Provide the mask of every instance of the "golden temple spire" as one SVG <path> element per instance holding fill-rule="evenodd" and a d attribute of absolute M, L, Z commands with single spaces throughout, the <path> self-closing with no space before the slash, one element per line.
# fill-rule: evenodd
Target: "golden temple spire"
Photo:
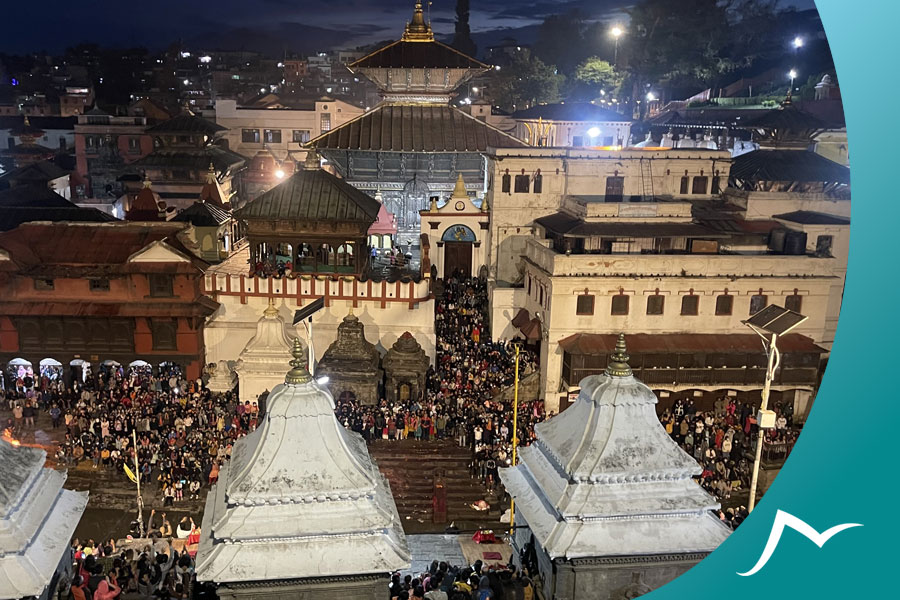
<path fill-rule="evenodd" d="M 147 189 L 151 189 L 152 184 L 147 174 L 145 172 L 144 177 L 142 184 L 143 184 L 143 188 Z"/>
<path fill-rule="evenodd" d="M 264 316 L 271 318 L 277 317 L 279 313 L 277 307 L 276 309 L 274 298 L 270 297 L 268 303 L 268 307 L 264 312 Z"/>
<path fill-rule="evenodd" d="M 453 192 L 450 198 L 457 199 L 468 199 L 468 194 L 465 187 L 465 183 L 462 174 L 458 172 L 458 175 Z"/>
<path fill-rule="evenodd" d="M 629 357 L 626 346 L 624 333 L 620 333 L 616 342 L 615 351 L 610 357 L 606 371 L 607 375 L 618 377 L 627 377 L 632 375 L 632 369 L 628 363 Z"/>
<path fill-rule="evenodd" d="M 286 384 L 305 384 L 310 382 L 312 378 L 307 368 L 306 359 L 306 353 L 300 342 L 299 338 L 294 338 L 293 345 L 291 351 L 293 358 L 290 362 L 292 369 L 286 374 L 285 381 Z"/>
<path fill-rule="evenodd" d="M 208 168 L 206 182 L 210 184 L 216 183 L 216 172 L 214 166 L 211 161 Z"/>
<path fill-rule="evenodd" d="M 402 41 L 434 41 L 434 36 L 431 26 L 425 22 L 423 8 L 421 2 L 417 1 L 415 5 L 414 14 L 412 19 L 407 25 L 402 37 Z"/>

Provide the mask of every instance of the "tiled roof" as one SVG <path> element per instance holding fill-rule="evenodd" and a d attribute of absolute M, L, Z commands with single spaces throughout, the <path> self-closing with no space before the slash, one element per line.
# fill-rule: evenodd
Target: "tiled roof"
<path fill-rule="evenodd" d="M 760 348 L 759 337 L 754 334 L 631 334 L 627 336 L 628 351 L 633 354 L 660 353 L 758 353 Z M 577 333 L 558 341 L 559 345 L 565 352 L 573 354 L 598 355 L 614 353 L 618 334 Z M 828 351 L 816 345 L 812 339 L 799 334 L 789 334 L 778 338 L 779 349 L 783 353 L 827 353 Z"/>
<path fill-rule="evenodd" d="M 530 108 L 512 113 L 511 118 L 519 120 L 528 120 L 541 118 L 545 120 L 562 121 L 571 121 L 622 122 L 629 123 L 633 120 L 620 113 L 589 103 L 560 103 L 556 104 L 537 105 Z"/>
<path fill-rule="evenodd" d="M 730 174 L 732 179 L 756 181 L 788 181 L 850 183 L 850 172 L 848 168 L 813 152 L 800 150 L 786 150 L 762 149 L 739 155 L 733 159 Z"/>
<path fill-rule="evenodd" d="M 482 152 L 490 148 L 527 147 L 525 143 L 449 105 L 434 104 L 412 105 L 385 103 L 331 131 L 311 141 L 310 146 L 319 149 L 332 149 L 407 152 Z"/>
<path fill-rule="evenodd" d="M 48 160 L 44 160 L 28 164 L 8 172 L 0 176 L 0 180 L 47 182 L 67 175 L 69 172 L 61 168 L 53 162 Z"/>
<path fill-rule="evenodd" d="M 438 41 L 407 41 L 399 40 L 364 57 L 349 65 L 351 69 L 380 68 L 411 68 L 416 69 L 439 68 L 470 69 L 486 69 L 490 67 Z"/>
<path fill-rule="evenodd" d="M 21 225 L 17 229 L 0 234 L 0 248 L 6 249 L 16 263 L 23 267 L 58 265 L 123 265 L 131 255 L 156 241 L 164 239 L 180 230 L 185 225 L 164 223 L 152 224 L 106 223 L 54 223 L 36 222 Z"/>
<path fill-rule="evenodd" d="M 587 222 L 563 212 L 558 213 L 537 219 L 534 221 L 555 234 L 576 237 L 598 236 L 619 237 L 661 238 L 670 237 L 693 237 L 712 238 L 727 237 L 722 234 L 697 224 L 676 222 L 666 223 L 614 222 Z"/>
<path fill-rule="evenodd" d="M 118 221 L 115 217 L 94 208 L 74 206 L 70 207 L 45 208 L 23 207 L 3 207 L 0 211 L 0 232 L 13 230 L 25 223 L 37 222 L 72 223 L 100 223 Z"/>
<path fill-rule="evenodd" d="M 302 220 L 325 221 L 354 221 L 372 224 L 375 220 L 381 205 L 378 201 L 326 171 L 318 170 L 301 170 L 285 181 L 253 200 L 236 213 L 237 218 L 252 220 Z"/>
<path fill-rule="evenodd" d="M 191 149 L 184 148 L 160 149 L 132 163 L 129 167 L 144 168 L 148 167 L 155 168 L 176 168 L 206 171 L 211 161 L 217 172 L 225 172 L 232 168 L 246 163 L 246 159 L 241 155 L 217 146 L 207 146 L 203 148 Z"/>
<path fill-rule="evenodd" d="M 215 205 L 208 202 L 196 202 L 189 207 L 179 212 L 172 220 L 178 222 L 188 222 L 195 226 L 202 227 L 216 227 L 231 220 L 231 214 Z"/>
<path fill-rule="evenodd" d="M 55 192 L 47 188 L 39 186 L 16 186 L 0 191 L 0 207 L 45 208 L 78 208 L 76 205 Z"/>

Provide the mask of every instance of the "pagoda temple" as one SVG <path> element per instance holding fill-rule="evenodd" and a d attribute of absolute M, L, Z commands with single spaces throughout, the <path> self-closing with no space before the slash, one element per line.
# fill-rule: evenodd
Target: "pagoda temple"
<path fill-rule="evenodd" d="M 46 452 L 40 448 L 18 447 L 4 439 L 0 439 L 0 599 L 33 598 L 39 600 L 57 599 L 57 586 L 72 576 L 72 554 L 69 542 L 87 504 L 87 493 L 62 489 L 66 479 L 66 473 L 44 467 L 47 457 Z"/>
<path fill-rule="evenodd" d="M 605 374 L 584 378 L 578 400 L 564 412 L 536 426 L 537 441 L 520 450 L 519 465 L 500 470 L 500 478 L 515 501 L 515 524 L 528 526 L 517 530 L 513 541 L 516 551 L 534 544 L 534 560 L 544 582 L 545 599 L 626 598 L 658 588 L 691 568 L 726 539 L 730 531 L 712 512 L 720 505 L 691 478 L 701 473 L 701 466 L 671 439 L 655 414 L 656 397 L 652 390 L 634 377 L 627 358 L 624 336 L 620 335 Z"/>
<path fill-rule="evenodd" d="M 154 151 L 129 165 L 127 171 L 139 170 L 156 183 L 158 194 L 166 205 L 180 209 L 189 207 L 201 193 L 207 181 L 209 164 L 213 166 L 214 175 L 219 185 L 223 203 L 235 200 L 232 204 L 239 204 L 234 196 L 238 191 L 232 184 L 235 177 L 245 167 L 246 159 L 222 146 L 218 140 L 225 128 L 194 114 L 189 108 L 185 107 L 180 114 L 171 119 L 148 128 L 145 132 L 154 138 Z"/>
<path fill-rule="evenodd" d="M 364 191 L 381 190 L 388 210 L 396 216 L 400 236 L 412 239 L 418 236 L 419 211 L 427 208 L 430 196 L 449 196 L 459 173 L 463 174 L 470 190 L 483 194 L 487 187 L 487 175 L 483 153 L 490 147 L 525 147 L 525 143 L 450 105 L 455 91 L 473 77 L 488 71 L 490 67 L 436 40 L 430 24 L 425 22 L 422 4 L 417 2 L 412 20 L 408 23 L 401 39 L 352 63 L 349 68 L 375 82 L 384 100 L 370 111 L 312 140 L 308 146 L 315 149 L 352 185 Z"/>
<path fill-rule="evenodd" d="M 352 600 L 379 600 L 383 598 L 392 572 L 410 567 L 410 554 L 389 486 L 371 459 L 362 436 L 345 429 L 335 418 L 333 398 L 326 388 L 313 380 L 306 368 L 306 352 L 296 338 L 292 350 L 292 369 L 268 397 L 266 414 L 258 429 L 235 443 L 231 459 L 221 470 L 218 482 L 208 494 L 202 525 L 202 536 L 196 561 L 197 580 L 216 583 L 218 598 L 338 598 Z"/>

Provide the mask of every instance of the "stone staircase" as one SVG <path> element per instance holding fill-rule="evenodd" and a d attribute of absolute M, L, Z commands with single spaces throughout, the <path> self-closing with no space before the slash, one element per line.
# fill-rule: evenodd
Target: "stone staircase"
<path fill-rule="evenodd" d="M 451 440 L 431 441 L 408 440 L 397 441 L 378 440 L 369 445 L 369 451 L 382 473 L 388 480 L 402 521 L 407 529 L 421 529 L 433 522 L 432 503 L 435 477 L 442 477 L 447 490 L 447 524 L 434 524 L 433 529 L 442 531 L 451 522 L 483 522 L 489 518 L 486 513 L 473 510 L 470 506 L 473 502 L 484 498 L 486 492 L 481 482 L 470 477 L 469 470 L 471 455 L 469 448 L 462 448 Z"/>

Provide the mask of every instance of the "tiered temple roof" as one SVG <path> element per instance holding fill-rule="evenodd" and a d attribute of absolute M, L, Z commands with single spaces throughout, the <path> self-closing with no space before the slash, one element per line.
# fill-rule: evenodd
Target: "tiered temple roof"
<path fill-rule="evenodd" d="M 235 444 L 231 460 L 223 467 L 218 481 L 207 498 L 196 570 L 198 580 L 222 583 L 289 581 L 328 577 L 339 579 L 369 574 L 382 574 L 409 567 L 410 556 L 389 486 L 370 458 L 362 436 L 344 429 L 334 415 L 334 400 L 326 388 L 312 379 L 305 367 L 305 352 L 296 339 L 292 351 L 294 358 L 284 384 L 276 387 L 269 396 L 267 410 L 261 427 Z"/>
<path fill-rule="evenodd" d="M 0 439 L 0 598 L 16 598 L 41 597 L 51 583 L 69 548 L 69 541 L 87 503 L 87 493 L 63 490 L 66 473 L 44 467 L 47 453 L 39 448 L 16 447 L 4 439 Z"/>
<path fill-rule="evenodd" d="M 720 508 L 717 502 L 692 479 L 702 468 L 670 438 L 655 415 L 656 396 L 648 387 L 633 377 L 625 349 L 624 335 L 620 337 L 606 373 L 583 379 L 577 402 L 556 417 L 536 426 L 537 442 L 520 450 L 520 465 L 501 470 L 500 477 L 516 503 L 516 508 L 550 558 L 576 558 L 712 552 L 728 535 L 729 531 L 710 511 Z"/>

